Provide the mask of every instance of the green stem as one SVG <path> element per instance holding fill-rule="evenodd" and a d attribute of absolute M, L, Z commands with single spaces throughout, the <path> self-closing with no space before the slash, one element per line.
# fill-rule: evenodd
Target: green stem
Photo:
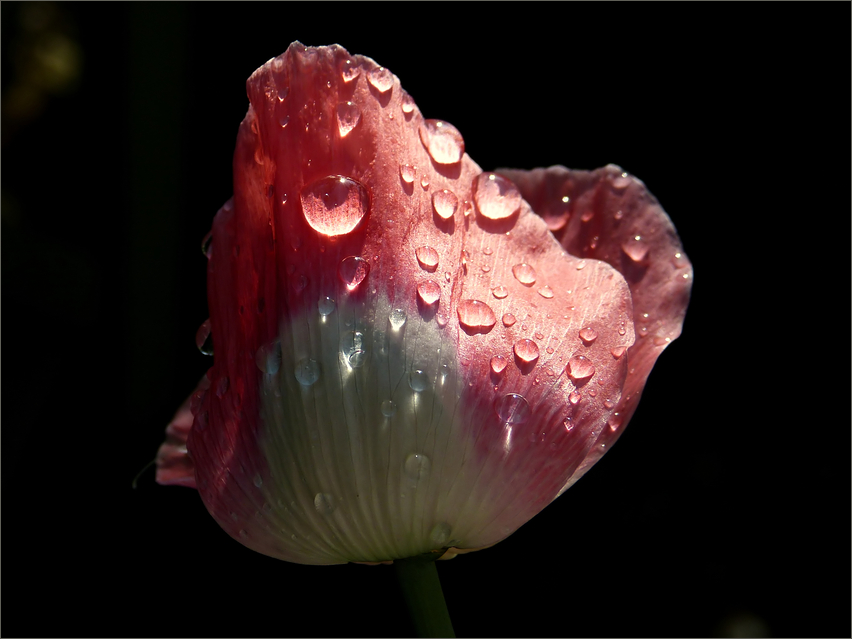
<path fill-rule="evenodd" d="M 393 565 L 418 637 L 455 637 L 451 621 L 441 587 L 435 563 L 436 554 L 429 553 L 425 555 L 394 561 Z"/>

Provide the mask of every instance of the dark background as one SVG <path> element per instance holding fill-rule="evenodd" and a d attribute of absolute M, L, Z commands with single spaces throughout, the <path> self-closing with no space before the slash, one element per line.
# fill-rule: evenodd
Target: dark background
<path fill-rule="evenodd" d="M 205 262 L 198 246 L 219 206 L 231 195 L 231 159 L 238 126 L 246 110 L 245 79 L 296 39 L 308 45 L 341 44 L 392 69 L 426 116 L 449 120 L 463 133 L 468 153 L 485 169 L 558 165 L 590 169 L 614 162 L 642 179 L 670 213 L 695 268 L 695 286 L 682 337 L 661 356 L 638 411 L 620 442 L 583 480 L 502 544 L 438 565 L 458 636 L 850 636 L 850 514 L 847 382 L 850 92 L 849 4 L 699 5 L 470 5 L 463 20 L 458 4 L 22 4 L 3 2 L 2 14 L 2 527 L 4 636 L 391 636 L 411 634 L 389 566 L 310 567 L 279 562 L 249 551 L 220 531 L 193 490 L 155 485 L 150 468 L 132 491 L 133 476 L 154 456 L 172 414 L 211 363 L 195 349 L 194 332 L 206 317 Z"/>

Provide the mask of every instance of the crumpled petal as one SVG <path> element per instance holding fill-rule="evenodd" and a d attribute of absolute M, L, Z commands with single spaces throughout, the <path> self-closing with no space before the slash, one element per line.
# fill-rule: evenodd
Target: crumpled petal
<path fill-rule="evenodd" d="M 196 489 L 194 466 L 192 460 L 187 451 L 187 439 L 193 423 L 194 416 L 193 409 L 197 412 L 197 407 L 203 394 L 209 386 L 209 381 L 205 375 L 200 381 L 195 391 L 182 403 L 166 429 L 166 440 L 159 448 L 156 458 L 156 481 L 163 485 L 180 485 Z"/>

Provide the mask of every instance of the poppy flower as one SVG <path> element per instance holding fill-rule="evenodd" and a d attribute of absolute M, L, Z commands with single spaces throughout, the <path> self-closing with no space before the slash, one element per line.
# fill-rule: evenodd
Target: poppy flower
<path fill-rule="evenodd" d="M 234 157 L 234 196 L 216 214 L 207 244 L 209 320 L 198 333 L 199 346 L 216 349 L 212 367 L 170 424 L 158 457 L 158 482 L 196 487 L 211 515 L 235 540 L 265 555 L 303 564 L 376 563 L 437 551 L 445 558 L 503 541 L 569 487 L 615 442 L 630 420 L 655 359 L 680 333 L 692 280 L 691 267 L 669 218 L 641 181 L 612 165 L 588 173 L 563 168 L 484 172 L 467 154 L 462 134 L 448 122 L 425 118 L 390 70 L 337 46 L 311 48 L 295 43 L 248 78 L 249 109 L 239 129 Z"/>

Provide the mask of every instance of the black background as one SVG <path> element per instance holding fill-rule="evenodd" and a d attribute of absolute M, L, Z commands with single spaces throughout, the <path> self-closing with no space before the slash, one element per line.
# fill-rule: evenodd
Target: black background
<path fill-rule="evenodd" d="M 4 636 L 395 636 L 411 634 L 390 567 L 293 565 L 252 553 L 220 531 L 193 490 L 157 486 L 149 469 L 132 491 L 132 477 L 154 456 L 171 415 L 210 364 L 194 347 L 194 332 L 206 317 L 205 262 L 198 247 L 217 209 L 231 194 L 231 160 L 237 129 L 247 107 L 245 79 L 296 39 L 308 45 L 339 43 L 392 69 L 426 116 L 450 121 L 463 133 L 467 151 L 482 168 L 562 165 L 589 169 L 615 162 L 642 179 L 670 213 L 695 268 L 695 285 L 683 335 L 659 359 L 634 419 L 619 443 L 581 482 L 498 546 L 438 565 L 458 636 L 850 636 L 850 506 L 847 396 L 849 169 L 849 4 L 690 5 L 328 4 L 60 4 L 33 18 L 21 4 L 2 3 L 3 144 L 2 149 L 2 527 Z M 27 64 L 51 32 L 63 33 L 81 53 L 78 79 L 63 91 L 47 92 L 28 119 L 10 113 L 6 98 L 38 75 Z M 826 283 L 834 294 L 816 296 Z"/>

